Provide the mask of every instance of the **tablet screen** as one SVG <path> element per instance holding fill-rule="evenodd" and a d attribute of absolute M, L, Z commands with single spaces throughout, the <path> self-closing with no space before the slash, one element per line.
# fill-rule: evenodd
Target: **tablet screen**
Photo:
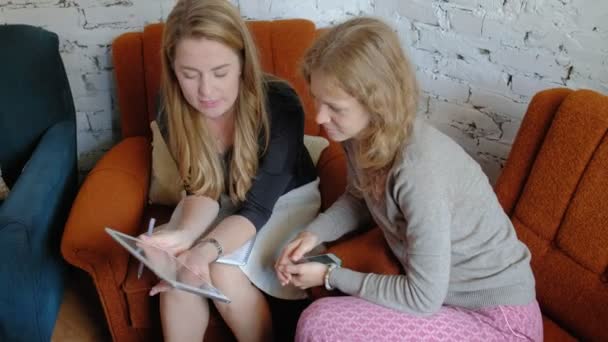
<path fill-rule="evenodd" d="M 154 273 L 160 278 L 166 281 L 174 287 L 186 291 L 219 300 L 225 302 L 230 302 L 228 298 L 224 295 L 216 288 L 196 274 L 187 267 L 179 260 L 168 252 L 152 244 L 144 242 L 144 241 L 106 227 L 106 232 L 116 241 L 126 249 L 129 253 L 142 262 Z"/>

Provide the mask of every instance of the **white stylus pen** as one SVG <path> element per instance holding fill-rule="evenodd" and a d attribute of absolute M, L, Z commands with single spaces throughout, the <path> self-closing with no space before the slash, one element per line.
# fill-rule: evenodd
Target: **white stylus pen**
<path fill-rule="evenodd" d="M 147 233 L 147 236 L 151 236 L 152 235 L 155 223 L 155 218 L 151 218 L 149 222 Z M 139 280 L 141 277 L 143 272 L 143 268 L 144 264 L 140 262 L 138 270 L 137 277 Z"/>

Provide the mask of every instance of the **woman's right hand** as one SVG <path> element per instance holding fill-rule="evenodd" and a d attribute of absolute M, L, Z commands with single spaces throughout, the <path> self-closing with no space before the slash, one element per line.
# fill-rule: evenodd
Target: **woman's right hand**
<path fill-rule="evenodd" d="M 149 236 L 145 234 L 141 234 L 138 238 L 147 243 L 149 243 L 167 251 L 173 255 L 176 256 L 190 248 L 196 239 L 197 237 L 187 230 L 182 228 L 169 228 L 167 224 L 156 228 L 152 236 Z"/>
<path fill-rule="evenodd" d="M 291 280 L 291 276 L 288 272 L 284 271 L 285 266 L 293 264 L 300 260 L 303 256 L 317 246 L 319 239 L 317 235 L 311 232 L 303 231 L 298 236 L 285 246 L 275 265 L 275 270 L 279 280 L 283 286 L 287 285 Z"/>
<path fill-rule="evenodd" d="M 209 264 L 215 260 L 217 251 L 215 248 L 207 244 L 199 244 L 194 246 L 190 249 L 178 255 L 177 258 L 179 261 L 178 268 L 175 272 L 178 281 L 194 287 L 199 287 L 204 284 L 211 285 L 211 281 L 209 269 Z M 153 296 L 159 293 L 167 291 L 172 289 L 169 283 L 162 280 L 150 290 L 149 295 Z"/>
<path fill-rule="evenodd" d="M 179 202 L 174 210 L 168 223 L 160 226 L 156 228 L 151 236 L 143 234 L 138 237 L 147 242 L 152 243 L 159 247 L 168 251 L 174 255 L 178 255 L 192 247 L 197 238 L 201 236 L 218 215 L 219 207 L 218 202 L 205 196 L 197 196 L 194 195 L 185 197 Z"/>

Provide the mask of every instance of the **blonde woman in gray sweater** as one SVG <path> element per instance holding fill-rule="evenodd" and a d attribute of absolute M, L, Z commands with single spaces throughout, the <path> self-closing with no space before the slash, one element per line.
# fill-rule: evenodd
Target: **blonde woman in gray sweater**
<path fill-rule="evenodd" d="M 464 341 L 519 340 L 542 341 L 542 320 L 535 294 L 535 281 L 530 266 L 530 251 L 518 239 L 510 219 L 503 211 L 487 178 L 477 163 L 454 141 L 415 116 L 418 93 L 414 73 L 400 46 L 398 36 L 387 24 L 373 18 L 355 18 L 332 28 L 308 50 L 303 63 L 303 72 L 317 105 L 316 121 L 325 128 L 330 139 L 343 143 L 348 163 L 348 185 L 345 194 L 285 247 L 275 266 L 278 278 L 283 285 L 292 284 L 303 289 L 324 285 L 330 289 L 335 288 L 350 296 L 319 299 L 304 311 L 298 324 L 296 341 L 359 341 L 402 340 Z M 367 274 L 314 262 L 298 263 L 302 256 L 321 243 L 335 240 L 347 233 L 370 224 L 373 220 L 380 227 L 388 245 L 405 271 L 400 275 Z"/>

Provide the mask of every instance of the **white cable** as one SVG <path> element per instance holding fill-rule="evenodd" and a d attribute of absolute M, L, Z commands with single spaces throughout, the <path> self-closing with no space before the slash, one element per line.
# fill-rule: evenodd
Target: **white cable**
<path fill-rule="evenodd" d="M 508 327 L 513 334 L 515 336 L 524 339 L 528 339 L 526 336 L 516 333 L 512 328 L 504 311 L 501 305 L 498 306 L 501 311 L 506 322 Z"/>

